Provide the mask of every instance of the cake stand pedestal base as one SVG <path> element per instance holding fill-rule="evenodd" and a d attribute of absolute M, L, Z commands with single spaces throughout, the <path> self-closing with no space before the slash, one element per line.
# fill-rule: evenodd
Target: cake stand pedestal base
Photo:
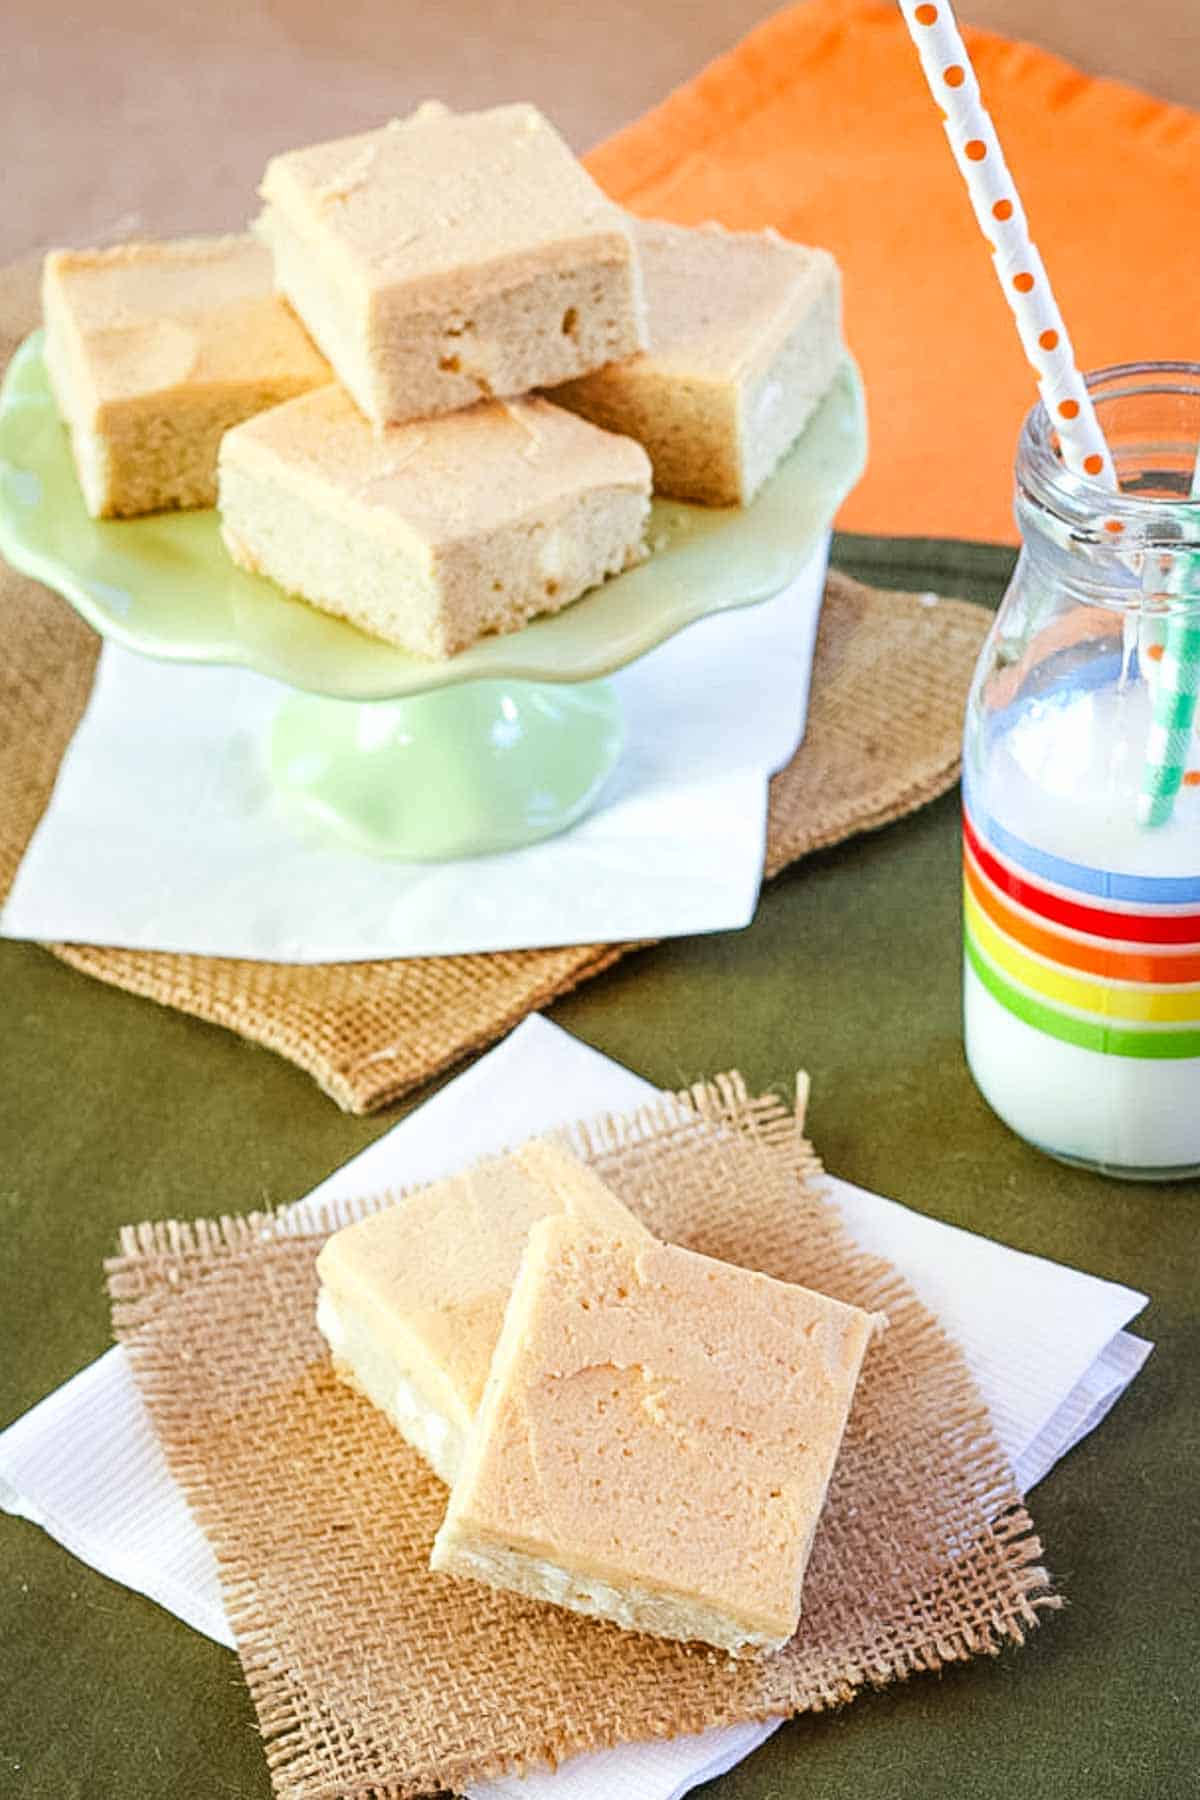
<path fill-rule="evenodd" d="M 284 703 L 273 724 L 270 747 L 272 774 L 288 803 L 362 853 L 411 861 L 444 861 L 511 850 L 553 836 L 574 824 L 593 806 L 620 755 L 625 734 L 620 704 L 612 683 L 604 679 L 563 685 L 508 680 L 472 682 L 405 699 L 364 703 L 297 694 Z"/>

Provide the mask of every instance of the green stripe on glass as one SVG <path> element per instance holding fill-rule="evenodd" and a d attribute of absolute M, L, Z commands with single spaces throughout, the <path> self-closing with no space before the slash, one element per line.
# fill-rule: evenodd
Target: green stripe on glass
<path fill-rule="evenodd" d="M 968 930 L 964 929 L 964 947 L 971 968 L 992 997 L 1022 1022 L 1054 1038 L 1098 1053 L 1143 1059 L 1170 1060 L 1200 1057 L 1200 1030 L 1128 1029 L 1067 1014 L 1038 1000 L 1005 979 L 985 957 Z"/>

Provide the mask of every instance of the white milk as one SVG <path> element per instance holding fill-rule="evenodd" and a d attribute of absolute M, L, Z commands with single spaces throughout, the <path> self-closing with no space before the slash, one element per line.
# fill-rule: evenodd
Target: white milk
<path fill-rule="evenodd" d="M 1152 700 L 1143 682 L 1076 690 L 1030 708 L 992 749 L 981 782 L 972 795 L 976 826 L 986 836 L 988 819 L 1040 851 L 1090 868 L 1141 876 L 1200 877 L 1200 788 L 1184 789 L 1169 824 L 1152 830 L 1139 826 L 1135 811 Z M 979 1088 L 999 1116 L 1024 1138 L 1053 1153 L 1130 1173 L 1178 1174 L 1200 1166 L 1200 1058 L 1152 1059 L 1106 1054 L 1059 1040 L 1014 1016 L 991 995 L 968 965 L 963 993 L 967 1059 Z M 1079 891 L 1070 896 L 1087 906 L 1121 904 Z M 1046 873 L 1031 869 L 1029 878 L 1044 885 Z"/>
<path fill-rule="evenodd" d="M 975 795 L 975 806 L 1024 841 L 1055 856 L 1094 868 L 1136 875 L 1200 878 L 1200 787 L 1184 788 L 1177 797 L 1171 821 L 1149 830 L 1138 824 L 1137 803 L 1152 712 L 1152 696 L 1144 682 L 1080 690 L 1031 708 L 991 751 L 982 794 Z M 1200 766 L 1200 741 L 1195 762 Z"/>
<path fill-rule="evenodd" d="M 977 1085 L 998 1116 L 1026 1140 L 1054 1154 L 1113 1169 L 1163 1175 L 1185 1172 L 1200 1164 L 1200 1058 L 1155 1061 L 1106 1055 L 1052 1038 L 1015 1017 L 991 996 L 968 966 L 964 981 L 964 1025 L 967 1059 Z"/>

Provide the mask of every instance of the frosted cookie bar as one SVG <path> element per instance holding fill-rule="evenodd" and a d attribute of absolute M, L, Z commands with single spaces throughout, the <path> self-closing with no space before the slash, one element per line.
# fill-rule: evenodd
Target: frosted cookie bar
<path fill-rule="evenodd" d="M 119 245 L 105 250 L 53 252 L 44 264 L 45 359 L 58 406 L 70 430 L 73 453 L 88 510 L 94 516 L 129 516 L 163 509 L 210 506 L 215 502 L 217 449 L 223 432 L 260 411 L 332 380 L 332 373 L 289 308 L 274 293 L 270 255 L 249 236 Z"/>
<path fill-rule="evenodd" d="M 650 453 L 657 493 L 718 506 L 748 503 L 795 441 L 832 382 L 845 353 L 841 335 L 839 270 L 829 253 L 792 244 L 773 233 L 735 234 L 713 225 L 695 228 L 632 220 L 645 285 L 649 347 L 645 352 L 553 389 L 551 397 L 604 427 L 635 437 Z"/>
<path fill-rule="evenodd" d="M 463 408 L 483 398 L 510 396 L 568 378 L 635 351 L 645 342 L 639 273 L 627 219 L 598 189 L 547 120 L 528 104 L 459 115 L 431 102 L 409 117 L 364 134 L 282 154 L 269 163 L 260 191 L 266 205 L 255 228 L 274 253 L 277 284 L 290 300 L 363 412 L 376 423 L 399 422 Z"/>
<path fill-rule="evenodd" d="M 399 1203 L 335 1233 L 320 1251 L 317 1325 L 331 1348 L 335 1371 L 382 1410 L 444 1482 L 452 1482 L 459 1466 L 466 1436 L 481 1397 L 506 1306 L 532 1224 L 562 1209 L 637 1239 L 650 1236 L 591 1171 L 554 1142 L 538 1140 L 509 1157 L 495 1158 L 416 1192 Z"/>
<path fill-rule="evenodd" d="M 515 630 L 536 614 L 556 611 L 596 584 L 642 559 L 651 472 L 643 450 L 539 399 L 485 403 L 456 414 L 375 432 L 336 384 L 253 419 L 225 436 L 220 453 L 219 498 L 225 542 L 235 562 L 416 655 L 444 659 L 486 634 Z"/>
<path fill-rule="evenodd" d="M 634 1243 L 618 1232 L 560 1214 L 533 1225 L 481 1401 L 430 1566 L 659 1636 L 704 1641 L 735 1654 L 778 1650 L 796 1630 L 804 1571 L 875 1316 L 809 1291 L 657 1241 Z"/>

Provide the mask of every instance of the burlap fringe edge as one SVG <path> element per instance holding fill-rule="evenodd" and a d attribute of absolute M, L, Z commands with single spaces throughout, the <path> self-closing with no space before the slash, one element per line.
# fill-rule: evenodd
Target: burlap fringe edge
<path fill-rule="evenodd" d="M 794 1117 L 778 1095 L 751 1097 L 741 1074 L 732 1071 L 656 1099 L 624 1114 L 605 1112 L 562 1128 L 553 1134 L 566 1140 L 586 1162 L 635 1148 L 651 1139 L 736 1121 L 744 1135 L 751 1131 L 762 1146 L 776 1150 L 793 1141 L 800 1146 L 794 1165 L 800 1178 L 824 1176 L 822 1161 L 806 1139 L 797 1136 Z M 123 1298 L 110 1284 L 122 1285 L 124 1263 L 164 1259 L 174 1263 L 245 1251 L 270 1241 L 324 1237 L 334 1231 L 400 1202 L 429 1183 L 421 1182 L 312 1203 L 308 1199 L 245 1214 L 147 1221 L 120 1227 L 117 1255 L 104 1263 L 114 1301 Z M 114 1327 L 121 1336 L 145 1321 L 114 1310 Z M 475 1161 L 488 1161 L 516 1147 L 508 1144 Z"/>

